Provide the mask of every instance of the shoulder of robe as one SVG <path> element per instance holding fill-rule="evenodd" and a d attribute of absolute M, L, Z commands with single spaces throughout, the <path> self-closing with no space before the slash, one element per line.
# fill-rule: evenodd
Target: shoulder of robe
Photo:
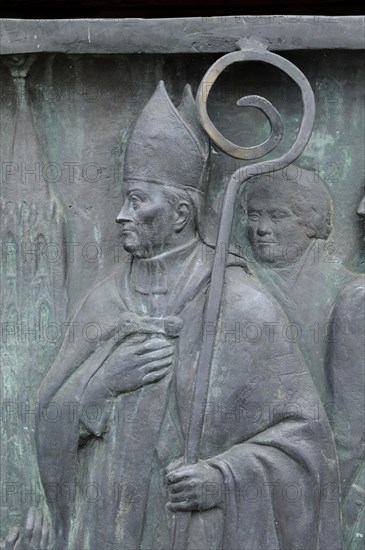
<path fill-rule="evenodd" d="M 339 300 L 346 301 L 355 301 L 359 300 L 364 299 L 365 295 L 365 275 L 359 275 L 353 279 L 350 283 L 345 286 L 343 290 L 339 294 Z"/>
<path fill-rule="evenodd" d="M 241 267 L 235 266 L 226 268 L 224 299 L 229 310 L 239 315 L 243 315 L 253 321 L 260 322 L 275 320 L 283 320 L 284 323 L 288 321 L 282 309 L 272 295 L 258 282 Z"/>
<path fill-rule="evenodd" d="M 337 297 L 334 309 L 334 315 L 340 316 L 342 318 L 352 318 L 361 316 L 365 319 L 365 276 L 360 275 L 356 277 L 340 291 Z"/>
<path fill-rule="evenodd" d="M 117 289 L 116 278 L 120 272 L 112 274 L 93 287 L 87 295 L 82 304 L 74 316 L 68 333 L 65 337 L 61 348 L 54 363 L 48 372 L 38 392 L 38 398 L 42 401 L 50 399 L 70 376 L 89 356 L 95 349 L 97 344 L 108 339 L 118 325 L 121 313 L 125 312 L 125 307 Z M 94 340 L 85 338 L 84 330 L 91 325 L 90 330 L 96 330 L 100 337 Z"/>
<path fill-rule="evenodd" d="M 308 264 L 308 268 L 314 273 L 320 275 L 321 279 L 326 285 L 330 284 L 342 288 L 353 280 L 355 274 L 349 270 L 336 256 L 332 256 L 332 243 L 324 240 L 324 248 L 321 248 L 318 256 L 313 252 L 310 257 L 312 261 Z"/>
<path fill-rule="evenodd" d="M 107 322 L 109 317 L 113 316 L 113 313 L 118 314 L 121 310 L 125 310 L 125 306 L 118 290 L 116 279 L 121 272 L 113 272 L 113 273 L 94 286 L 87 295 L 78 311 L 76 317 L 81 318 L 85 318 L 89 321 L 102 322 Z"/>

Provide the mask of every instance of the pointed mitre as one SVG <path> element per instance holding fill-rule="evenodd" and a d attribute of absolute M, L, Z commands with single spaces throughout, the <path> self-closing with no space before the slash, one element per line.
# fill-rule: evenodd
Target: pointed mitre
<path fill-rule="evenodd" d="M 160 81 L 153 95 L 143 109 L 135 124 L 129 137 L 124 160 L 124 181 L 152 183 L 205 193 L 208 179 L 209 141 L 207 136 L 201 127 L 196 117 L 196 107 L 190 85 L 186 85 L 180 105 L 176 108 L 167 93 L 163 81 Z"/>

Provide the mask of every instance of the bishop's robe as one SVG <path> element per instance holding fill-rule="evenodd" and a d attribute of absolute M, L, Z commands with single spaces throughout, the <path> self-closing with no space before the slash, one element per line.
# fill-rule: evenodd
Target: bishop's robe
<path fill-rule="evenodd" d="M 58 550 L 171 549 L 172 514 L 165 506 L 168 499 L 164 468 L 184 453 L 197 355 L 202 339 L 211 337 L 211 327 L 202 327 L 203 313 L 210 278 L 212 253 L 198 240 L 180 249 L 150 260 L 128 259 L 116 273 L 91 290 L 74 321 L 72 338 L 66 338 L 57 360 L 40 388 L 39 396 L 42 413 L 35 428 L 39 467 L 53 522 Z M 287 319 L 275 301 L 249 277 L 242 267 L 232 265 L 227 268 L 200 452 L 200 456 L 221 473 L 222 484 L 218 487 L 207 485 L 206 491 L 221 491 L 220 505 L 207 511 L 193 511 L 190 524 L 188 550 L 234 550 L 336 550 L 340 548 L 338 482 L 335 452 L 327 420 L 307 369 L 297 348 L 283 339 L 281 330 Z M 175 343 L 174 369 L 160 381 L 129 393 L 114 396 L 97 380 L 105 359 L 135 333 L 150 331 L 154 337 L 161 333 Z M 82 327 L 102 326 L 102 334 L 94 339 L 82 337 Z M 64 411 L 55 421 L 49 422 L 48 402 L 56 403 Z"/>

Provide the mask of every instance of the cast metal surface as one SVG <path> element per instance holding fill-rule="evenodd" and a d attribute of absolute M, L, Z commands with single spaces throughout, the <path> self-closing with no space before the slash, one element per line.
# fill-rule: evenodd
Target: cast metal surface
<path fill-rule="evenodd" d="M 255 50 L 255 45 L 247 45 L 237 52 L 228 54 L 213 64 L 204 76 L 197 92 L 197 109 L 199 121 L 215 145 L 225 153 L 235 158 L 252 160 L 263 157 L 280 143 L 283 135 L 283 123 L 279 113 L 268 100 L 259 96 L 247 96 L 237 101 L 238 106 L 253 106 L 263 111 L 269 120 L 271 128 L 270 137 L 259 146 L 247 148 L 235 145 L 225 138 L 214 126 L 207 113 L 207 104 L 210 91 L 219 75 L 229 66 L 234 63 L 252 61 L 258 61 L 274 65 L 288 74 L 300 88 L 303 104 L 303 116 L 300 129 L 296 139 L 290 150 L 279 158 L 238 169 L 231 177 L 226 187 L 220 219 L 211 279 L 203 322 L 203 326 L 213 326 L 216 330 L 220 310 L 227 257 L 222 258 L 222 250 L 226 243 L 230 242 L 235 204 L 238 190 L 254 175 L 281 170 L 296 160 L 303 151 L 309 140 L 313 129 L 315 113 L 315 104 L 313 92 L 307 79 L 294 65 L 278 55 L 266 51 L 262 48 Z M 197 372 L 195 382 L 189 431 L 186 444 L 185 459 L 187 464 L 198 462 L 200 442 L 203 428 L 215 339 L 212 337 L 203 341 L 197 360 Z M 187 543 L 189 518 L 187 513 L 184 517 L 178 516 L 175 527 L 173 546 L 174 550 L 185 550 Z"/>
<path fill-rule="evenodd" d="M 119 19 L 111 21 L 107 19 L 95 20 L 22 20 L 20 29 L 18 20 L 6 19 L 0 20 L 0 53 L 4 54 L 56 52 L 73 54 L 90 53 L 110 54 L 114 53 L 199 54 L 210 53 L 221 54 L 236 50 L 236 41 L 245 36 L 267 42 L 270 49 L 277 51 L 317 49 L 364 49 L 364 16 L 339 17 L 274 15 L 252 16 L 238 15 L 225 17 L 206 17 L 171 19 Z"/>
<path fill-rule="evenodd" d="M 182 550 L 278 549 L 361 550 L 364 538 L 364 352 L 365 316 L 363 234 L 358 220 L 365 221 L 363 73 L 364 17 L 239 16 L 168 20 L 0 21 L 1 288 L 1 459 L 2 487 L 0 547 L 9 550 L 173 549 Z"/>

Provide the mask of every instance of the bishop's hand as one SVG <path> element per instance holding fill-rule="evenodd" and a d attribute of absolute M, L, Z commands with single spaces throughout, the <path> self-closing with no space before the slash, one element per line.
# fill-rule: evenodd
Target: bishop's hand
<path fill-rule="evenodd" d="M 104 363 L 96 376 L 99 378 L 112 394 L 118 394 L 135 390 L 145 385 L 157 382 L 166 376 L 170 372 L 173 361 L 175 348 L 166 338 L 160 336 L 157 338 L 145 339 L 141 342 L 125 342 L 120 345 L 116 349 Z"/>
<path fill-rule="evenodd" d="M 185 465 L 182 459 L 170 464 L 166 469 L 166 477 L 169 496 L 169 500 L 166 507 L 173 512 L 188 511 L 201 511 L 220 506 L 222 503 L 223 478 L 220 472 L 203 460 L 199 460 L 196 464 L 190 465 Z"/>

